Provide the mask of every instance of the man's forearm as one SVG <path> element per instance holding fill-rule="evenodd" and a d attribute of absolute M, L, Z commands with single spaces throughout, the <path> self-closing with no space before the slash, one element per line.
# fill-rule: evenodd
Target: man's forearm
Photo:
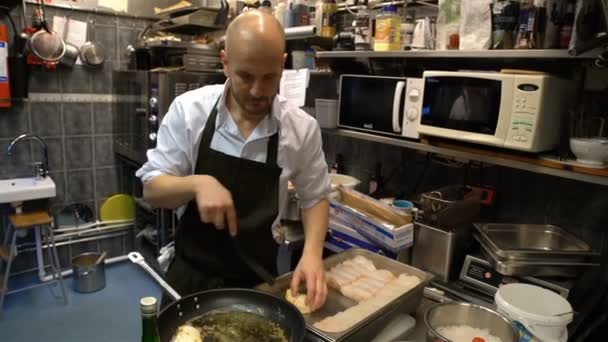
<path fill-rule="evenodd" d="M 181 206 L 187 203 L 195 197 L 195 189 L 196 175 L 192 176 L 181 177 L 170 175 L 159 175 L 144 183 L 143 195 L 146 202 L 147 202 L 153 206 L 161 208 L 173 209 Z"/>
<path fill-rule="evenodd" d="M 305 209 L 302 210 L 302 217 L 305 234 L 304 254 L 312 253 L 314 255 L 322 256 L 324 242 L 328 226 L 329 212 L 329 201 L 325 199 L 319 202 L 311 208 Z"/>

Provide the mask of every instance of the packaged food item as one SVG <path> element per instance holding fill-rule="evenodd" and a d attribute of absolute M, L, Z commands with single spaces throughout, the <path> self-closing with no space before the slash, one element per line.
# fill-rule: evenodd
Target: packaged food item
<path fill-rule="evenodd" d="M 414 31 L 415 27 L 415 22 L 413 16 L 409 15 L 405 17 L 405 21 L 401 25 L 401 50 L 407 50 L 411 49 L 413 38 Z"/>
<path fill-rule="evenodd" d="M 460 23 L 461 0 L 439 0 L 438 4 L 439 8 L 436 24 L 436 50 L 457 49 L 454 45 L 455 42 L 459 41 Z"/>
<path fill-rule="evenodd" d="M 514 0 L 494 0 L 491 8 L 492 14 L 492 49 L 512 49 L 514 46 L 515 37 L 517 28 L 520 6 L 519 2 Z"/>
<path fill-rule="evenodd" d="M 316 9 L 315 14 L 317 35 L 328 38 L 333 38 L 336 34 L 336 18 L 337 6 L 335 0 L 318 0 L 316 4 Z"/>
<path fill-rule="evenodd" d="M 538 43 L 541 42 L 541 48 L 542 46 L 542 36 L 544 27 L 543 16 L 543 12 L 544 8 L 539 5 L 543 2 L 540 0 L 524 0 L 521 5 L 519 16 L 519 24 L 515 47 L 518 49 L 534 49 L 539 48 Z"/>
<path fill-rule="evenodd" d="M 366 5 L 362 5 L 357 7 L 357 11 L 355 19 L 353 22 L 354 39 L 355 49 L 361 51 L 370 50 L 371 46 L 371 39 L 370 16 Z"/>
<path fill-rule="evenodd" d="M 492 15 L 490 9 L 492 0 L 468 0 L 461 3 L 461 20 L 458 41 L 458 48 L 462 50 L 486 50 L 491 47 L 492 39 Z M 450 38 L 450 45 L 453 45 Z"/>
<path fill-rule="evenodd" d="M 562 19 L 565 14 L 566 6 L 566 0 L 546 0 L 546 16 L 545 33 L 544 42 L 542 47 L 545 49 L 555 49 L 559 48 L 559 44 L 560 28 Z"/>

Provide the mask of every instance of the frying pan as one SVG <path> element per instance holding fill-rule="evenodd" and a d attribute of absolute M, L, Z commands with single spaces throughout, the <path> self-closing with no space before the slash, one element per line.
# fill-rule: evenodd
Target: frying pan
<path fill-rule="evenodd" d="M 236 311 L 253 313 L 264 317 L 276 323 L 288 333 L 290 342 L 303 342 L 306 332 L 306 325 L 302 315 L 295 306 L 279 298 L 263 292 L 250 289 L 240 289 L 232 288 L 203 291 L 188 296 L 182 297 L 163 280 L 145 261 L 140 253 L 132 252 L 127 255 L 131 261 L 141 267 L 155 279 L 168 295 L 172 297 L 174 301 L 160 312 L 158 318 L 158 329 L 161 341 L 170 342 L 178 327 L 193 319 L 211 312 L 232 312 Z"/>

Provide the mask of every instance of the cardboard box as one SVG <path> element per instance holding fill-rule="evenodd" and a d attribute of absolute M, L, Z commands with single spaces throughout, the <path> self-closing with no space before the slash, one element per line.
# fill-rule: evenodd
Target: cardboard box
<path fill-rule="evenodd" d="M 337 198 L 330 199 L 330 219 L 339 222 L 352 229 L 384 249 L 393 253 L 397 253 L 406 249 L 413 245 L 414 237 L 414 227 L 413 223 L 398 227 L 381 222 L 341 203 Z"/>
<path fill-rule="evenodd" d="M 352 248 L 362 248 L 388 257 L 396 260 L 397 254 L 383 249 L 375 243 L 362 235 L 355 230 L 349 227 L 343 222 L 331 219 L 329 223 L 329 233 L 325 243 L 325 246 L 329 249 L 335 252 L 340 252 Z"/>

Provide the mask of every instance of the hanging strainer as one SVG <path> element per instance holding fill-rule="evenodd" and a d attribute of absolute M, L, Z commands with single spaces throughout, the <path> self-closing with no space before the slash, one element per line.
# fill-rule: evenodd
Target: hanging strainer
<path fill-rule="evenodd" d="M 37 57 L 46 62 L 56 62 L 60 60 L 65 53 L 66 49 L 65 43 L 61 37 L 56 33 L 52 31 L 44 29 L 41 29 L 33 34 L 29 41 L 30 49 Z"/>

